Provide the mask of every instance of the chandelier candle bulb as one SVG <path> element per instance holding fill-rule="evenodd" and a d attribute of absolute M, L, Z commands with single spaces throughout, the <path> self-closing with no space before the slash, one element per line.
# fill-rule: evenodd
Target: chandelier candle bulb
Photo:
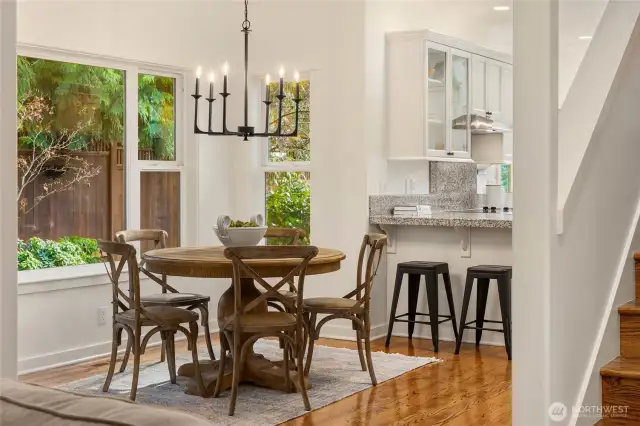
<path fill-rule="evenodd" d="M 299 99 L 300 89 L 300 77 L 298 72 L 296 70 L 295 74 L 296 88 L 296 99 Z"/>
<path fill-rule="evenodd" d="M 270 95 L 270 86 L 269 88 L 270 82 L 270 77 L 268 73 L 265 78 L 265 87 L 266 85 L 265 93 L 266 91 L 265 97 L 265 101 L 269 101 Z"/>
<path fill-rule="evenodd" d="M 213 99 L 214 89 L 214 74 L 212 71 L 210 74 L 210 81 L 209 94 L 209 98 L 212 99 Z"/>
<path fill-rule="evenodd" d="M 196 85 L 195 92 L 196 96 L 200 94 L 199 92 L 199 88 L 200 78 L 202 71 L 202 69 L 199 65 L 196 70 Z"/>
<path fill-rule="evenodd" d="M 284 74 L 284 69 L 282 66 L 280 69 L 280 81 L 279 79 L 280 85 L 280 96 L 283 96 L 284 82 L 284 78 L 283 80 Z"/>

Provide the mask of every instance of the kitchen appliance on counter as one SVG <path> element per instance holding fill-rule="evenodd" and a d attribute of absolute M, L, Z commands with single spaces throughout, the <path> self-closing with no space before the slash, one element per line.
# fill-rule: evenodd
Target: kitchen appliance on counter
<path fill-rule="evenodd" d="M 497 184 L 486 184 L 486 202 L 485 206 L 498 209 L 503 207 L 504 202 L 503 197 L 502 186 Z"/>
<path fill-rule="evenodd" d="M 452 125 L 452 129 L 459 130 L 465 130 L 469 128 L 472 134 L 502 133 L 512 131 L 508 127 L 500 123 L 494 121 L 491 117 L 491 113 L 487 113 L 487 116 L 484 116 L 476 114 L 467 115 L 467 114 L 462 115 L 454 119 Z"/>

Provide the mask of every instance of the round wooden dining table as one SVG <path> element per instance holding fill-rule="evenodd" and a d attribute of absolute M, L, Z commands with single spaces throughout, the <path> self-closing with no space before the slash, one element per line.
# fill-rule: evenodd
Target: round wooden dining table
<path fill-rule="evenodd" d="M 233 274 L 232 262 L 223 255 L 225 247 L 219 246 L 203 246 L 157 249 L 148 251 L 141 256 L 144 262 L 143 266 L 148 272 L 170 276 L 201 278 L 232 278 Z M 296 391 L 295 371 L 291 372 L 290 387 L 285 386 L 284 371 L 280 362 L 273 362 L 251 350 L 241 368 L 241 382 L 247 382 L 260 386 L 289 392 Z M 297 259 L 280 258 L 248 261 L 245 262 L 262 277 L 284 277 L 301 261 Z M 329 273 L 340 269 L 341 261 L 345 259 L 345 254 L 338 250 L 323 248 L 319 248 L 319 254 L 308 263 L 306 275 L 313 275 Z M 219 361 L 201 360 L 199 365 L 208 395 L 212 395 L 216 385 Z M 226 324 L 226 320 L 234 311 L 234 290 L 232 284 L 220 297 L 218 305 L 218 325 Z M 202 395 L 193 377 L 195 373 L 194 365 L 190 363 L 181 366 L 178 371 L 179 376 L 190 378 L 184 392 L 194 395 Z M 251 278 L 242 278 L 242 305 L 244 306 L 261 295 Z M 231 362 L 226 362 L 221 390 L 231 388 L 233 366 Z M 249 312 L 260 313 L 267 311 L 267 304 L 265 300 Z M 243 341 L 251 336 L 243 336 Z"/>

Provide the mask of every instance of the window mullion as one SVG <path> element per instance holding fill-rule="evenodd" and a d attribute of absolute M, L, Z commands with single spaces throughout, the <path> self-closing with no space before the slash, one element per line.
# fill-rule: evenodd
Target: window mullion
<path fill-rule="evenodd" d="M 126 158 L 125 162 L 126 214 L 126 229 L 140 229 L 140 176 L 141 166 L 138 157 L 138 67 L 127 67 L 126 72 L 125 121 L 126 125 L 125 132 L 125 144 Z"/>

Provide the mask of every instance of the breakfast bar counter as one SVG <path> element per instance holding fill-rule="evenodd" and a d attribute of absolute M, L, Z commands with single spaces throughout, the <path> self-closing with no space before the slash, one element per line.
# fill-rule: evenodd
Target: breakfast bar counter
<path fill-rule="evenodd" d="M 512 228 L 512 222 L 513 214 L 500 212 L 496 213 L 466 212 L 458 211 L 442 211 L 418 216 L 406 217 L 399 217 L 391 214 L 375 215 L 370 215 L 369 219 L 369 223 L 373 225 L 399 225 L 422 226 L 455 227 L 486 228 Z"/>

